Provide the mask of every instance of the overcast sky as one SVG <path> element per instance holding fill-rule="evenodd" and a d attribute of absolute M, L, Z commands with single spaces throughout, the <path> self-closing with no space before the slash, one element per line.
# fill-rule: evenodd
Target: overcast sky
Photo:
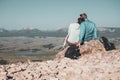
<path fill-rule="evenodd" d="M 95 23 L 96 23 L 97 27 L 105 26 L 106 27 L 120 27 L 120 0 L 0 0 L 0 28 L 4 27 L 4 28 L 9 29 L 13 29 L 32 28 L 36 28 L 44 30 L 52 30 L 61 28 L 69 26 L 69 24 L 75 22 L 76 20 L 79 16 L 79 14 L 84 12 L 88 14 L 88 18 Z"/>

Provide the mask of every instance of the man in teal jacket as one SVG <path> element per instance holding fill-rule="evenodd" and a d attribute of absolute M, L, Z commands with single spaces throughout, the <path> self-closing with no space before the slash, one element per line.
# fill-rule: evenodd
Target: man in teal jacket
<path fill-rule="evenodd" d="M 98 38 L 97 31 L 95 24 L 91 21 L 87 19 L 87 15 L 88 14 L 84 13 L 79 16 L 83 18 L 84 18 L 85 22 L 84 20 L 80 25 L 80 40 L 79 41 L 81 45 L 84 41 L 96 40 Z"/>

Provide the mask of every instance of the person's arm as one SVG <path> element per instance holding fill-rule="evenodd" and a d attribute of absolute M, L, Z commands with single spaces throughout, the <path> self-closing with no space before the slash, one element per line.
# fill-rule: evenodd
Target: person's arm
<path fill-rule="evenodd" d="M 63 45 L 63 49 L 65 47 L 66 43 L 66 42 L 68 39 L 70 32 L 70 27 L 69 25 L 68 32 L 67 37 L 66 35 Z"/>
<path fill-rule="evenodd" d="M 63 45 L 63 49 L 65 47 L 67 39 L 68 39 L 69 35 L 68 34 L 65 38 Z"/>
<path fill-rule="evenodd" d="M 95 41 L 98 37 L 97 29 L 94 23 L 94 39 Z"/>
<path fill-rule="evenodd" d="M 85 23 L 84 22 L 80 24 L 80 38 L 79 41 L 81 45 L 83 43 L 83 41 L 85 34 Z"/>

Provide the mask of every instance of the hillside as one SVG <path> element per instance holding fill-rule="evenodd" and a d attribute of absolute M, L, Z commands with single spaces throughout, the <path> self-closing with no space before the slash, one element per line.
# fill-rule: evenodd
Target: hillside
<path fill-rule="evenodd" d="M 97 41 L 90 41 L 90 42 L 82 46 L 83 47 L 81 52 L 79 52 L 83 55 L 77 60 L 72 60 L 68 58 L 62 57 L 59 56 L 64 56 L 64 53 L 67 48 L 64 50 L 58 53 L 55 59 L 53 60 L 46 61 L 42 62 L 30 62 L 29 60 L 25 63 L 21 63 L 6 65 L 0 65 L 0 80 L 12 79 L 17 80 L 120 80 L 120 50 L 104 51 L 104 49 L 101 43 Z"/>
<path fill-rule="evenodd" d="M 28 29 L 14 30 L 8 30 L 1 28 L 0 31 L 0 37 L 20 37 L 18 36 L 32 37 L 38 36 L 39 37 L 65 37 L 67 33 L 67 28 L 63 28 L 55 31 L 42 31 L 38 29 Z M 98 32 L 99 36 L 103 36 L 103 35 L 109 38 L 116 38 L 120 37 L 119 33 L 120 35 L 120 28 L 116 28 L 104 27 L 98 27 Z"/>
<path fill-rule="evenodd" d="M 35 36 L 42 37 L 62 37 L 66 35 L 67 33 L 61 30 L 51 31 L 42 31 L 38 29 L 28 29 L 14 30 L 7 30 L 2 28 L 1 30 L 0 28 L 0 37 L 17 37 L 21 36 L 28 37 L 37 37 Z"/>

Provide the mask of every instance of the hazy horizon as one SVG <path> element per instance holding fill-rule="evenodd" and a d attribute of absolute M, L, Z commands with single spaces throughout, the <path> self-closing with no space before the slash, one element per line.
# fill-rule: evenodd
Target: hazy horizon
<path fill-rule="evenodd" d="M 119 17 L 120 11 L 120 9 L 119 11 L 120 5 L 119 6 L 120 0 L 91 0 L 93 1 L 87 0 L 76 0 L 72 1 L 66 0 L 51 0 L 53 1 L 47 0 L 26 0 L 0 0 L 0 28 L 10 29 L 14 29 L 31 28 L 36 28 L 42 30 L 54 30 L 62 28 L 68 27 L 70 23 L 72 23 L 76 21 L 80 14 L 84 12 L 88 14 L 88 19 L 89 19 L 95 23 L 97 27 L 120 27 L 120 20 L 119 22 L 120 16 Z"/>

